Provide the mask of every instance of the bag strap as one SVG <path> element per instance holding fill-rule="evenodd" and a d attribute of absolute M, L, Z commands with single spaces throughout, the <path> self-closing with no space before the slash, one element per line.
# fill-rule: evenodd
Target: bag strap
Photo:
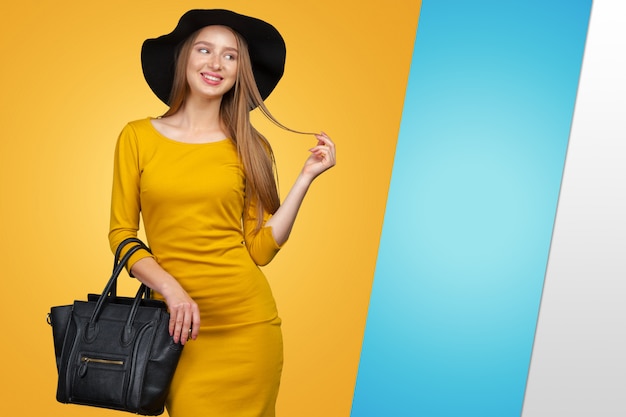
<path fill-rule="evenodd" d="M 142 284 L 137 292 L 127 319 L 123 330 L 121 340 L 122 344 L 126 345 L 131 343 L 135 335 L 135 331 L 133 327 L 134 320 L 140 305 L 142 298 L 142 296 L 147 288 L 146 284 Z"/>
<path fill-rule="evenodd" d="M 118 264 L 120 257 L 120 255 L 124 247 L 130 243 L 134 243 L 141 246 L 144 249 L 151 253 L 150 249 L 146 246 L 144 242 L 139 239 L 135 237 L 131 237 L 123 240 L 118 246 L 115 253 L 113 267 L 116 268 L 114 267 Z"/>
<path fill-rule="evenodd" d="M 89 330 L 93 330 L 100 315 L 104 305 L 109 297 L 115 297 L 117 293 L 117 279 L 133 254 L 142 249 L 144 249 L 151 253 L 150 249 L 140 240 L 136 238 L 128 238 L 121 242 L 116 250 L 115 257 L 115 261 L 111 276 L 97 302 L 89 322 Z M 136 297 L 141 298 L 142 294 L 149 299 L 150 289 L 142 283 Z M 130 243 L 134 243 L 134 246 L 127 251 L 121 259 L 119 258 L 123 248 Z"/>
<path fill-rule="evenodd" d="M 152 253 L 148 246 L 144 242 L 139 239 L 135 237 L 131 237 L 122 241 L 118 246 L 115 253 L 113 267 L 113 271 L 120 262 L 120 256 L 122 251 L 124 247 L 131 243 L 135 243 L 141 247 L 138 249 L 143 249 L 150 253 Z M 117 296 L 117 284 L 115 283 L 112 287 L 110 292 L 106 294 L 112 297 Z M 144 291 L 146 299 L 150 298 L 151 294 L 150 289 L 146 286 L 144 286 Z M 123 264 L 124 267 L 127 263 L 128 259 Z"/>

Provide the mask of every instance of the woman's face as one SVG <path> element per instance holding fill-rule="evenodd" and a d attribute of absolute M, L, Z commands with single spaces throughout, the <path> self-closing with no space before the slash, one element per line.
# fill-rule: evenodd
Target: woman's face
<path fill-rule="evenodd" d="M 207 26 L 199 32 L 192 46 L 187 65 L 186 74 L 191 94 L 209 98 L 220 98 L 234 86 L 237 77 L 238 55 L 237 42 L 235 36 L 228 28 L 221 26 Z"/>

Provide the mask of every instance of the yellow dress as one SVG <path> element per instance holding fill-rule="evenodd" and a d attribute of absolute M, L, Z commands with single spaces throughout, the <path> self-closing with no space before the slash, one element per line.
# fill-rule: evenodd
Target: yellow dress
<path fill-rule="evenodd" d="M 121 132 L 116 146 L 109 240 L 113 251 L 124 238 L 136 236 L 141 213 L 148 243 L 157 262 L 177 279 L 199 306 L 201 317 L 200 335 L 197 339 L 186 344 L 172 384 L 166 406 L 170 417 L 273 417 L 282 367 L 282 346 L 281 323 L 268 282 L 258 266 L 268 264 L 280 248 L 273 238 L 269 226 L 255 231 L 257 216 L 254 202 L 245 210 L 245 177 L 234 145 L 230 139 L 204 144 L 188 144 L 166 138 L 157 131 L 149 118 L 128 123 Z M 150 255 L 146 252 L 139 252 L 130 259 L 130 268 L 139 259 Z"/>

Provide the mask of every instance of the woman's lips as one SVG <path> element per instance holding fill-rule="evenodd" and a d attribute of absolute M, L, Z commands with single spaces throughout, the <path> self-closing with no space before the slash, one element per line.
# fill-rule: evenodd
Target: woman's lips
<path fill-rule="evenodd" d="M 218 75 L 209 73 L 201 73 L 203 79 L 212 84 L 217 84 L 222 81 L 223 78 Z"/>

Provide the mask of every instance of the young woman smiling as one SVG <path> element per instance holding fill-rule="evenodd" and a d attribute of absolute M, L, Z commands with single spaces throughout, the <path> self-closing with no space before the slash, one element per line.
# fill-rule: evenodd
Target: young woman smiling
<path fill-rule="evenodd" d="M 132 275 L 152 289 L 156 298 L 166 300 L 171 316 L 170 332 L 175 341 L 185 345 L 170 391 L 166 405 L 170 417 L 273 417 L 282 367 L 281 321 L 268 283 L 259 267 L 270 262 L 288 238 L 304 197 L 316 177 L 336 164 L 335 145 L 325 133 L 318 134 L 300 173 L 284 201 L 280 202 L 274 174 L 274 159 L 270 142 L 251 125 L 249 112 L 257 107 L 280 127 L 263 103 L 282 77 L 285 57 L 284 41 L 276 29 L 264 21 L 225 10 L 192 10 L 183 15 L 174 31 L 158 38 L 146 40 L 142 48 L 142 65 L 146 81 L 158 97 L 169 106 L 168 112 L 157 118 L 146 118 L 128 123 L 121 132 L 116 146 L 109 239 L 113 250 L 127 237 L 136 237 L 141 217 L 152 254 L 140 250 L 128 263 Z"/>

